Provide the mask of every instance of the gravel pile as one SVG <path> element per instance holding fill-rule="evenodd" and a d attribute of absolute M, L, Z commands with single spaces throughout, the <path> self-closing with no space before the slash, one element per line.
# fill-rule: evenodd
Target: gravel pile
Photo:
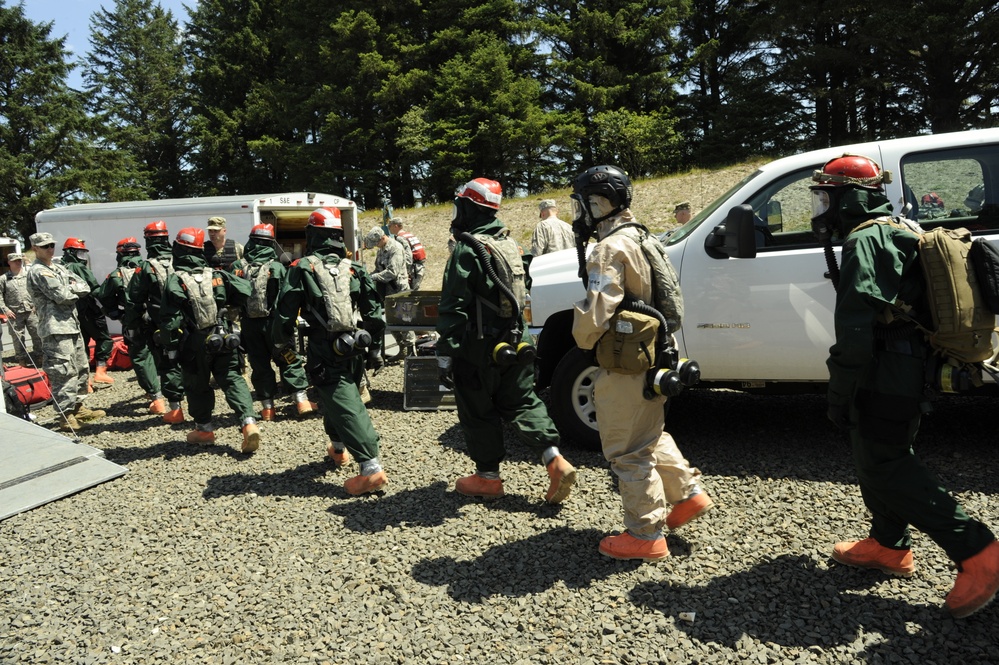
<path fill-rule="evenodd" d="M 109 409 L 109 417 L 85 429 L 82 440 L 131 470 L 119 479 L 0 522 L 0 663 L 574 663 L 995 662 L 999 655 L 999 605 L 954 622 L 941 607 L 955 573 L 940 549 L 917 533 L 917 574 L 907 581 L 836 565 L 827 556 L 835 539 L 865 537 L 866 519 L 843 438 L 826 426 L 821 397 L 766 398 L 715 391 L 688 392 L 671 409 L 670 426 L 685 453 L 702 471 L 717 509 L 668 537 L 672 558 L 657 564 L 619 563 L 597 554 L 599 537 L 620 528 L 620 503 L 608 466 L 598 453 L 567 449 L 566 455 L 580 470 L 578 488 L 563 508 L 544 506 L 545 473 L 509 431 L 510 457 L 503 469 L 508 497 L 488 503 L 455 495 L 453 479 L 471 471 L 454 412 L 403 412 L 401 367 L 390 367 L 375 378 L 370 413 L 381 436 L 390 489 L 380 497 L 350 498 L 341 487 L 357 466 L 338 471 L 323 459 L 327 442 L 318 418 L 297 421 L 286 410 L 278 422 L 262 424 L 263 444 L 255 456 L 241 455 L 239 429 L 219 393 L 218 446 L 198 447 L 183 443 L 187 427 L 171 427 L 146 414 L 141 392 L 128 373 L 116 372 L 117 384 L 94 395 L 90 404 Z M 954 398 L 925 421 L 919 451 L 973 514 L 999 530 L 995 438 L 988 428 L 995 402 L 982 398 Z M 42 421 L 53 418 L 49 407 L 37 413 Z"/>

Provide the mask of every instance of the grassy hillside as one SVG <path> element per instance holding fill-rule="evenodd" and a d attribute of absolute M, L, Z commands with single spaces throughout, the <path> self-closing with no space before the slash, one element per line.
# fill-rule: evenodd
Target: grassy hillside
<path fill-rule="evenodd" d="M 639 221 L 655 232 L 664 231 L 673 226 L 673 210 L 676 204 L 688 200 L 695 212 L 707 205 L 751 172 L 758 162 L 751 162 L 711 171 L 694 171 L 662 178 L 634 182 L 635 191 L 632 208 Z M 447 244 L 453 204 L 448 204 L 409 209 L 395 209 L 395 215 L 404 219 L 407 228 L 421 239 L 428 252 L 427 273 L 422 289 L 430 290 L 439 289 L 447 256 Z M 538 201 L 551 197 L 559 202 L 559 218 L 571 222 L 570 188 L 521 198 L 504 198 L 499 216 L 527 252 L 530 248 L 530 238 L 538 219 Z M 373 226 L 381 224 L 381 210 L 374 210 L 360 214 L 360 224 L 363 234 Z M 374 253 L 365 251 L 366 264 L 371 268 Z"/>

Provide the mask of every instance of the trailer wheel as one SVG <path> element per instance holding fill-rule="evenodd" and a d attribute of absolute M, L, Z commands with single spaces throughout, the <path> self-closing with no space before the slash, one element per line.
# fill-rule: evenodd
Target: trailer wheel
<path fill-rule="evenodd" d="M 600 450 L 600 440 L 596 422 L 596 415 L 593 400 L 593 379 L 598 367 L 593 364 L 591 355 L 574 346 L 559 362 L 552 377 L 550 396 L 550 409 L 552 418 L 556 425 L 563 441 L 588 450 Z"/>

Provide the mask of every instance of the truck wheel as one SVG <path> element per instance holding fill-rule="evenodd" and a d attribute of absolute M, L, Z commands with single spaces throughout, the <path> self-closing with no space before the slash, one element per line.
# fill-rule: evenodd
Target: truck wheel
<path fill-rule="evenodd" d="M 552 377 L 550 396 L 550 409 L 552 418 L 563 440 L 578 447 L 589 450 L 600 450 L 600 440 L 596 422 L 596 416 L 593 401 L 593 376 L 598 369 L 592 362 L 592 356 L 575 346 L 559 362 Z"/>

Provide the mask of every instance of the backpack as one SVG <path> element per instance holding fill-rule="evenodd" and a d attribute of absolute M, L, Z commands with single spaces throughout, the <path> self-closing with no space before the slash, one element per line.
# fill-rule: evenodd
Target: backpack
<path fill-rule="evenodd" d="M 271 312 L 267 300 L 267 288 L 271 275 L 270 264 L 268 263 L 250 264 L 241 271 L 243 276 L 251 283 L 252 291 L 246 302 L 246 311 L 249 318 L 267 318 Z"/>
<path fill-rule="evenodd" d="M 323 295 L 324 313 L 319 312 L 310 305 L 310 310 L 328 332 L 341 332 L 354 330 L 356 326 L 353 305 L 350 295 L 351 261 L 343 257 L 336 263 L 325 263 L 318 256 L 308 255 L 300 260 L 309 266 L 306 269 L 315 279 Z"/>
<path fill-rule="evenodd" d="M 511 290 L 517 301 L 517 308 L 522 312 L 527 298 L 526 275 L 520 248 L 516 241 L 509 236 L 509 230 L 505 228 L 495 235 L 483 234 L 473 234 L 486 248 L 492 258 L 493 267 L 501 282 Z M 500 290 L 498 315 L 503 318 L 513 317 L 513 305 L 507 296 Z"/>
<path fill-rule="evenodd" d="M 191 306 L 195 329 L 204 330 L 216 325 L 218 321 L 218 306 L 215 300 L 213 284 L 214 272 L 212 268 L 206 267 L 197 272 L 177 271 L 175 273 L 179 279 L 188 295 L 188 300 Z"/>
<path fill-rule="evenodd" d="M 876 223 L 892 225 L 919 236 L 918 253 L 926 284 L 925 292 L 933 327 L 932 331 L 916 323 L 924 333 L 930 346 L 946 360 L 955 365 L 978 363 L 993 356 L 992 336 L 996 329 L 995 314 L 988 308 L 969 256 L 972 245 L 971 232 L 964 228 L 952 229 L 940 227 L 920 233 L 908 225 L 889 218 L 881 218 L 860 224 L 854 231 Z M 906 313 L 894 312 L 902 318 L 913 321 Z"/>
<path fill-rule="evenodd" d="M 650 234 L 646 228 L 639 224 L 626 223 L 620 226 L 610 233 L 621 232 L 639 245 L 650 266 L 652 280 L 653 304 L 663 315 L 667 322 L 670 334 L 675 332 L 682 326 L 683 310 L 683 301 L 678 276 L 669 259 L 661 242 Z"/>

